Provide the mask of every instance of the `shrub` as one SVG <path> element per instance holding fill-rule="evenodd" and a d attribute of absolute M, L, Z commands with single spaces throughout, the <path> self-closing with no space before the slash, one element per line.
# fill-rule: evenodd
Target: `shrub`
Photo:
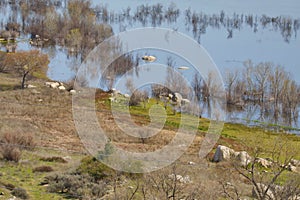
<path fill-rule="evenodd" d="M 21 156 L 21 152 L 18 147 L 13 146 L 9 144 L 2 144 L 0 150 L 3 158 L 8 161 L 13 161 L 18 162 L 20 160 Z"/>
<path fill-rule="evenodd" d="M 2 144 L 3 143 L 10 144 L 17 146 L 21 149 L 33 150 L 35 148 L 36 144 L 34 140 L 34 136 L 32 134 L 16 133 L 5 133 L 0 140 Z"/>
<path fill-rule="evenodd" d="M 82 159 L 81 163 L 77 170 L 78 173 L 83 174 L 87 174 L 94 178 L 96 182 L 97 181 L 100 180 L 108 176 L 112 176 L 115 172 L 115 171 L 99 161 L 96 158 L 92 157 L 89 156 Z"/>
<path fill-rule="evenodd" d="M 46 177 L 47 183 L 48 181 L 48 186 L 47 188 L 48 192 L 55 193 L 67 194 L 67 196 L 76 198 L 79 197 L 79 199 L 98 199 L 104 195 L 105 195 L 105 191 L 107 190 L 106 185 L 106 183 L 102 181 L 96 182 L 94 182 L 94 179 L 90 176 L 87 174 L 83 174 L 72 173 L 68 174 L 57 174 Z"/>
<path fill-rule="evenodd" d="M 50 162 L 67 163 L 67 161 L 63 158 L 58 156 L 55 156 L 51 157 L 44 157 L 40 159 L 41 161 Z"/>
<path fill-rule="evenodd" d="M 38 166 L 40 167 L 35 167 L 33 170 L 33 172 L 50 172 L 54 171 L 52 167 L 50 166 Z"/>
<path fill-rule="evenodd" d="M 25 189 L 21 188 L 16 188 L 10 193 L 13 195 L 19 198 L 24 199 L 28 199 L 29 197 Z"/>
<path fill-rule="evenodd" d="M 18 162 L 21 157 L 21 151 L 24 149 L 32 150 L 35 146 L 34 137 L 31 135 L 26 134 L 10 133 L 5 133 L 0 139 L 0 153 L 2 154 L 3 158 L 9 161 L 13 161 Z"/>

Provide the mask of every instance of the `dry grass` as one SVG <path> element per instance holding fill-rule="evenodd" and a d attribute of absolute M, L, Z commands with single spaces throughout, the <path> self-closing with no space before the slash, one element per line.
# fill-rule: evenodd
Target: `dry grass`
<path fill-rule="evenodd" d="M 72 110 L 72 97 L 68 92 L 51 89 L 45 86 L 41 86 L 35 89 L 4 91 L 0 93 L 0 100 L 3 104 L 0 104 L 0 134 L 8 131 L 13 131 L 15 130 L 22 133 L 32 133 L 36 138 L 38 145 L 48 147 L 78 151 L 83 151 L 80 141 L 76 133 L 75 127 L 73 123 Z M 44 83 L 38 83 L 41 85 Z"/>
<path fill-rule="evenodd" d="M 33 156 L 42 159 L 37 161 L 32 168 L 45 165 L 54 166 L 54 169 L 58 169 L 60 165 L 78 166 L 77 162 L 68 160 L 68 164 L 60 163 L 59 157 L 63 158 L 60 153 L 53 153 L 43 148 L 55 149 L 65 153 L 69 151 L 81 152 L 85 152 L 84 148 L 78 136 L 73 122 L 72 109 L 72 96 L 67 92 L 48 88 L 43 85 L 43 81 L 36 81 L 37 88 L 33 89 L 0 91 L 0 104 L 0 135 L 9 131 L 24 134 L 30 133 L 35 139 L 37 147 L 43 147 L 37 151 L 33 152 Z M 198 154 L 204 135 L 203 131 L 208 122 L 201 118 L 203 126 L 198 132 L 192 143 L 184 154 L 176 161 L 178 173 L 181 175 L 187 175 L 191 177 L 192 183 L 187 185 L 183 188 L 185 193 L 192 193 L 200 189 L 201 196 L 197 199 L 214 199 L 223 195 L 220 182 L 228 182 L 239 187 L 238 189 L 242 194 L 249 195 L 250 187 L 248 183 L 235 172 L 231 170 L 231 166 L 226 163 L 216 163 L 206 162 L 212 157 L 213 153 L 212 151 L 206 160 L 200 160 Z M 151 152 L 160 149 L 171 141 L 175 136 L 177 129 L 174 123 L 168 124 L 154 136 L 144 140 L 123 133 L 114 120 L 110 106 L 107 102 L 109 94 L 98 90 L 96 94 L 97 115 L 99 123 L 113 143 L 118 147 L 127 151 L 138 152 Z M 246 150 L 246 145 L 244 145 L 242 139 L 249 138 L 250 132 L 258 130 L 243 127 L 238 125 L 226 125 L 218 144 L 222 144 L 230 147 L 237 151 Z M 149 118 L 145 117 L 147 110 L 143 110 L 138 108 L 134 108 L 131 117 L 136 124 L 142 127 L 149 123 Z M 119 185 L 120 189 L 119 194 L 123 193 L 127 194 L 129 186 L 134 186 L 134 181 L 130 179 L 122 185 Z M 146 175 L 158 177 L 172 172 L 172 166 Z M 126 125 L 129 119 L 124 116 L 120 116 L 121 124 Z M 266 140 L 273 137 L 272 134 L 260 133 L 264 136 Z M 172 123 L 177 116 L 170 116 L 170 120 Z M 251 137 L 258 136 L 255 131 Z M 192 165 L 188 164 L 191 161 L 196 164 Z M 38 163 L 40 162 L 49 162 L 47 163 Z"/>

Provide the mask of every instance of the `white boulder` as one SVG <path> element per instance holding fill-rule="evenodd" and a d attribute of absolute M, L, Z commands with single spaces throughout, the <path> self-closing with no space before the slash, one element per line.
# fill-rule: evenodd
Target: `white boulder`
<path fill-rule="evenodd" d="M 240 153 L 239 151 L 236 157 L 240 165 L 245 167 L 246 166 L 250 163 L 252 158 L 251 157 L 246 151 L 241 151 Z"/>
<path fill-rule="evenodd" d="M 219 144 L 214 155 L 213 160 L 214 162 L 218 162 L 226 160 L 230 160 L 231 156 L 234 155 L 235 151 L 232 149 L 228 147 L 220 145 Z"/>

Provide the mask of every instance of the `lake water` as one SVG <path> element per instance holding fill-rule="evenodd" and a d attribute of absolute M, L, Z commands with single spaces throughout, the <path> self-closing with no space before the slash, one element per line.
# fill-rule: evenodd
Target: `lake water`
<path fill-rule="evenodd" d="M 100 4 L 98 0 L 93 0 L 91 5 L 95 6 L 99 5 L 104 6 L 118 14 L 130 6 L 132 15 L 140 4 L 149 5 L 154 5 L 158 3 L 162 4 L 164 9 L 173 4 L 181 11 L 175 23 L 162 22 L 159 27 L 169 28 L 181 32 L 198 41 L 208 52 L 220 70 L 222 75 L 228 69 L 243 68 L 243 61 L 250 59 L 255 63 L 264 62 L 272 62 L 285 67 L 286 71 L 290 72 L 293 78 L 300 84 L 300 39 L 298 35 L 300 24 L 300 2 L 297 0 L 278 1 L 280 0 L 254 0 L 250 1 L 232 0 L 187 0 L 183 1 L 177 0 L 169 1 L 147 0 L 143 1 L 137 0 L 102 0 Z M 230 30 L 226 27 L 220 26 L 219 28 L 211 26 L 207 26 L 205 30 L 200 36 L 195 36 L 190 25 L 187 25 L 185 19 L 185 11 L 190 8 L 192 12 L 202 13 L 210 17 L 215 14 L 220 15 L 221 11 L 224 11 L 226 17 L 231 18 L 235 15 L 251 15 L 259 20 L 265 15 L 272 18 L 281 17 L 289 18 L 298 22 L 293 24 L 293 28 L 288 37 L 284 37 L 285 33 L 270 23 L 265 26 L 258 20 L 254 27 L 244 22 L 237 28 Z M 66 81 L 76 75 L 74 69 L 81 64 L 79 58 L 68 56 L 67 51 L 61 47 L 56 46 L 42 49 L 49 55 L 51 60 L 48 72 L 48 77 L 54 80 Z M 145 25 L 138 22 L 133 23 L 125 20 L 122 24 L 115 22 L 110 23 L 115 34 L 121 31 L 144 27 L 151 26 L 151 22 Z M 0 23 L 4 24 L 9 18 L 11 10 L 9 6 L 1 6 L 0 13 Z M 247 117 L 245 112 L 234 112 L 228 115 L 228 120 L 242 119 Z M 34 48 L 29 45 L 28 42 L 19 42 L 17 50 Z M 252 119 L 258 119 L 258 112 L 254 112 Z M 297 123 L 293 123 L 294 126 L 298 127 Z M 65 7 L 64 1 L 61 8 Z M 22 36 L 26 38 L 30 36 Z"/>
<path fill-rule="evenodd" d="M 205 48 L 222 72 L 226 69 L 239 68 L 243 67 L 242 62 L 250 58 L 254 63 L 265 62 L 272 62 L 276 64 L 284 66 L 286 70 L 290 72 L 295 80 L 300 84 L 300 59 L 299 55 L 300 49 L 300 40 L 297 36 L 297 32 L 293 32 L 288 42 L 281 36 L 280 30 L 276 30 L 270 25 L 263 27 L 258 22 L 257 32 L 253 32 L 253 28 L 245 24 L 238 30 L 233 30 L 233 34 L 232 38 L 228 39 L 228 31 L 224 28 L 219 28 L 208 27 L 205 34 L 202 34 L 200 40 L 201 45 Z M 260 17 L 266 15 L 272 17 L 278 17 L 282 16 L 294 19 L 300 18 L 300 4 L 297 0 L 283 1 L 266 1 L 262 2 L 258 0 L 248 2 L 236 0 L 227 1 L 223 0 L 211 1 L 206 0 L 194 1 L 167 1 L 162 4 L 167 8 L 173 2 L 180 11 L 180 15 L 176 23 L 162 23 L 160 27 L 175 29 L 193 38 L 193 32 L 186 30 L 184 15 L 184 11 L 189 8 L 198 13 L 202 12 L 207 15 L 218 14 L 223 10 L 228 17 L 232 17 L 234 13 L 241 15 L 244 14 L 249 14 Z M 54 79 L 67 80 L 72 72 L 66 69 L 62 70 L 67 65 L 77 64 L 81 62 L 72 58 L 68 61 L 60 62 L 67 57 L 59 52 L 54 54 L 50 65 L 51 67 L 48 74 L 50 78 Z M 118 13 L 129 6 L 132 12 L 135 11 L 137 6 L 142 4 L 139 0 L 110 1 L 106 0 L 99 5 L 106 5 L 108 9 Z M 130 25 L 124 23 L 122 28 L 119 23 L 111 23 L 113 30 L 116 34 L 121 31 L 144 27 L 144 25 L 137 23 Z M 154 5 L 162 2 L 158 1 L 142 1 L 146 5 Z M 94 1 L 93 5 L 97 6 L 99 1 Z M 152 26 L 150 24 L 145 26 Z"/>

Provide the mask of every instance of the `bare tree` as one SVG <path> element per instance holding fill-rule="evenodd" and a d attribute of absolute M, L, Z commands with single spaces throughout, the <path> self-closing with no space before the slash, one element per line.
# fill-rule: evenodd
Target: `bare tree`
<path fill-rule="evenodd" d="M 298 149 L 293 148 L 293 145 L 290 143 L 287 135 L 280 135 L 274 144 L 273 149 L 269 152 L 266 152 L 261 148 L 257 145 L 254 145 L 253 149 L 253 158 L 249 162 L 248 166 L 242 167 L 234 162 L 234 167 L 240 175 L 244 177 L 253 187 L 253 195 L 257 197 L 259 200 L 274 199 L 290 199 L 294 197 L 300 193 L 299 187 L 299 183 L 295 185 L 295 182 L 288 181 L 282 186 L 278 186 L 277 182 L 283 175 L 283 174 L 288 168 L 292 159 L 297 153 Z M 271 157 L 268 159 L 263 159 L 259 156 L 266 155 L 267 154 Z M 299 179 L 299 174 L 294 174 L 292 178 L 298 177 Z M 295 190 L 288 189 L 290 188 L 295 188 L 295 186 L 299 188 Z M 289 190 L 291 193 L 283 192 Z M 268 169 L 264 169 L 265 166 Z M 283 194 L 286 198 L 283 198 Z"/>
<path fill-rule="evenodd" d="M 36 73 L 45 74 L 49 63 L 48 56 L 44 54 L 37 50 L 31 50 L 33 51 L 24 52 L 20 52 L 12 54 L 7 54 L 4 61 L 4 65 L 7 69 L 11 70 L 15 73 L 16 73 L 22 77 L 21 86 L 22 89 L 26 88 L 25 87 L 25 82 L 28 75 L 31 74 Z"/>
<path fill-rule="evenodd" d="M 299 103 L 299 89 L 300 89 L 296 82 L 294 80 L 286 79 L 284 82 L 283 95 L 281 96 L 282 106 L 282 113 L 288 116 L 286 117 L 289 119 L 290 119 L 294 117 L 297 117 L 298 110 L 297 110 Z"/>
<path fill-rule="evenodd" d="M 168 57 L 167 64 L 168 68 L 167 70 L 167 74 L 165 83 L 166 87 L 167 87 L 174 92 L 178 92 L 179 93 L 183 96 L 185 97 L 189 95 L 187 94 L 190 94 L 190 89 L 187 84 L 185 79 L 184 78 L 179 72 L 175 71 L 174 67 L 176 64 L 171 57 Z"/>
<path fill-rule="evenodd" d="M 175 164 L 169 169 L 165 169 L 161 171 L 157 172 L 155 172 L 146 175 L 145 180 L 148 184 L 147 184 L 150 189 L 151 195 L 155 195 L 156 196 L 151 196 L 161 199 L 167 199 L 165 200 L 173 199 L 171 200 L 179 199 L 183 199 L 186 194 L 183 193 L 185 185 L 180 183 L 180 179 L 178 177 L 179 174 L 177 166 Z"/>
<path fill-rule="evenodd" d="M 283 93 L 284 88 L 284 84 L 285 80 L 289 79 L 289 76 L 284 70 L 281 66 L 277 66 L 272 73 L 269 78 L 271 86 L 271 95 L 273 96 L 274 100 L 274 116 L 277 117 L 279 113 L 279 108 L 281 96 Z"/>
<path fill-rule="evenodd" d="M 192 84 L 193 89 L 196 97 L 199 102 L 201 100 L 202 92 L 202 86 L 203 88 L 202 84 L 203 84 L 201 77 L 199 77 L 199 74 L 195 74 L 194 77 Z"/>
<path fill-rule="evenodd" d="M 256 64 L 254 71 L 254 76 L 256 81 L 258 93 L 260 93 L 260 101 L 263 102 L 265 97 L 265 94 L 267 87 L 268 80 L 271 72 L 271 63 L 261 63 L 257 65 Z"/>
<path fill-rule="evenodd" d="M 248 60 L 244 62 L 245 69 L 244 72 L 244 76 L 247 83 L 246 86 L 247 84 L 247 91 L 245 91 L 247 96 L 247 100 L 251 99 L 249 98 L 253 99 L 253 94 L 255 89 L 254 88 L 254 82 L 252 74 L 253 74 L 253 68 L 254 68 L 253 64 L 251 60 Z"/>
<path fill-rule="evenodd" d="M 234 72 L 228 70 L 226 74 L 225 80 L 227 87 L 227 102 L 230 103 L 234 103 L 232 102 L 236 99 L 234 99 L 232 93 L 238 78 L 238 74 L 239 75 L 237 70 L 232 71 Z"/>

